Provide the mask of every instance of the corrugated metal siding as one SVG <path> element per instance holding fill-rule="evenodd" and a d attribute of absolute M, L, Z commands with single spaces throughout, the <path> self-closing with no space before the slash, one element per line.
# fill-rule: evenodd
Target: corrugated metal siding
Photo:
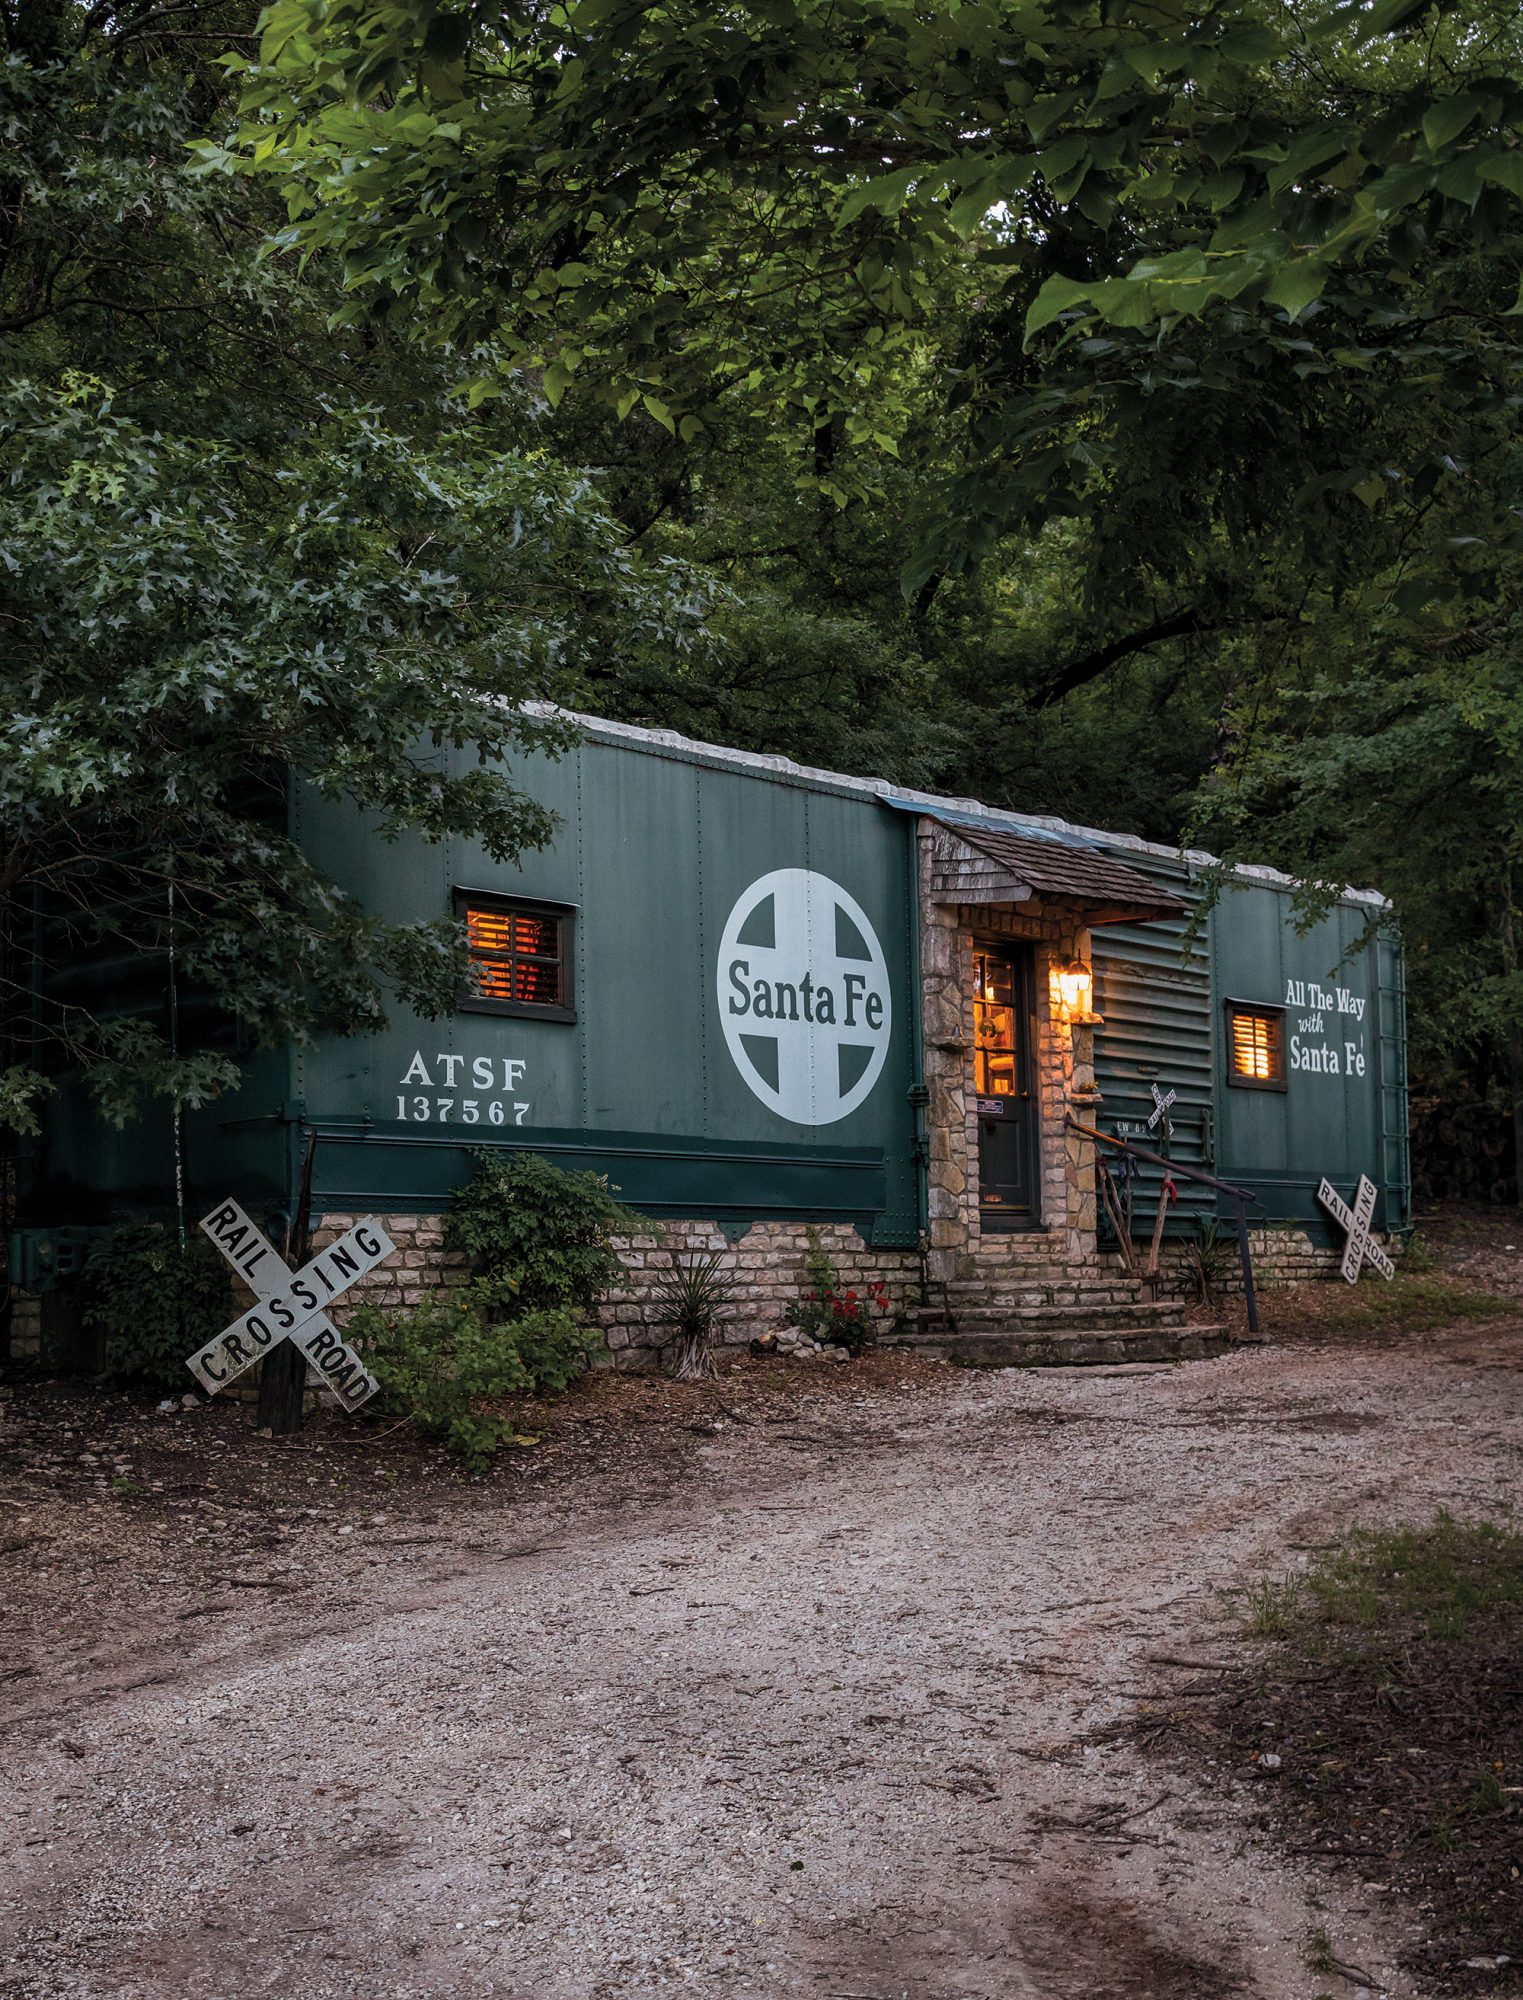
<path fill-rule="evenodd" d="M 1162 1152 L 1158 1131 L 1149 1132 L 1146 1121 L 1154 1109 L 1151 1086 L 1175 1091 L 1170 1152 L 1181 1164 L 1214 1170 L 1213 1029 L 1208 916 L 1197 936 L 1189 938 L 1189 917 L 1099 928 L 1091 934 L 1096 1006 L 1104 1022 L 1096 1031 L 1096 1076 L 1103 1097 L 1098 1128 Z M 1126 852 L 1126 862 L 1195 907 L 1200 893 L 1185 862 Z M 1217 1198 L 1209 1188 L 1181 1179 L 1176 1182 L 1179 1198 L 1167 1225 L 1170 1234 L 1188 1233 L 1196 1218 L 1214 1215 Z M 1134 1234 L 1151 1232 L 1162 1176 L 1158 1168 L 1142 1166 L 1133 1198 Z"/>

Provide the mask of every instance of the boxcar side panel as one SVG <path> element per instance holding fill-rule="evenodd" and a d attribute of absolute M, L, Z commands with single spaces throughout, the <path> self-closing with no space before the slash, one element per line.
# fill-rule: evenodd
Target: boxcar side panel
<path fill-rule="evenodd" d="M 300 808 L 304 837 L 318 862 L 364 902 L 399 920 L 448 915 L 456 888 L 561 905 L 569 922 L 575 1020 L 519 1018 L 464 1009 L 433 1023 L 398 1008 L 386 1032 L 359 1040 L 325 1042 L 300 1057 L 297 1096 L 321 1135 L 316 1188 L 325 1208 L 437 1209 L 468 1174 L 473 1147 L 521 1148 L 608 1173 L 627 1202 L 656 1215 L 712 1216 L 735 1224 L 773 1215 L 854 1221 L 876 1241 L 914 1243 L 918 1219 L 909 1088 L 913 1077 L 910 905 L 913 824 L 867 798 L 706 762 L 700 755 L 640 751 L 590 738 L 557 763 L 536 755 L 515 766 L 515 780 L 560 817 L 554 841 L 513 867 L 494 864 L 476 847 L 382 846 L 363 820 L 307 797 Z M 868 989 L 881 987 L 878 1033 L 866 1024 Z M 819 992 L 833 987 L 836 1032 L 827 1032 Z"/>
<path fill-rule="evenodd" d="M 1219 1172 L 1259 1194 L 1261 1218 L 1301 1224 L 1323 1241 L 1333 1238 L 1315 1195 L 1324 1174 L 1349 1195 L 1360 1174 L 1368 1174 L 1383 1191 L 1376 1222 L 1384 1229 L 1405 1223 L 1405 1160 L 1394 1152 L 1387 1129 L 1399 1086 L 1385 1084 L 1381 1048 L 1391 1010 L 1383 1001 L 1378 946 L 1367 935 L 1370 906 L 1342 902 L 1304 934 L 1295 928 L 1291 890 L 1267 883 L 1239 882 L 1226 889 L 1214 914 L 1212 936 L 1218 1058 Z M 1234 1075 L 1228 1023 L 1234 1003 L 1277 1020 L 1282 1038 L 1282 1075 L 1271 1083 L 1245 1082 Z"/>

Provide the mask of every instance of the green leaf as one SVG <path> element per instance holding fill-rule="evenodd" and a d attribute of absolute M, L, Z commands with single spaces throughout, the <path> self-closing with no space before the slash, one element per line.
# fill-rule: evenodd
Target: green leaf
<path fill-rule="evenodd" d="M 1246 171 L 1241 168 L 1231 168 L 1206 177 L 1198 188 L 1198 198 L 1202 200 L 1211 208 L 1218 211 L 1228 207 L 1237 199 L 1246 182 Z"/>
<path fill-rule="evenodd" d="M 1085 134 L 1070 134 L 1050 147 L 1042 150 L 1038 157 L 1040 171 L 1050 187 L 1072 172 L 1089 154 L 1089 140 Z"/>
<path fill-rule="evenodd" d="M 1329 275 L 1325 266 L 1315 258 L 1303 257 L 1294 259 L 1280 268 L 1266 289 L 1265 298 L 1267 303 L 1281 307 L 1293 319 L 1321 296 Z"/>
<path fill-rule="evenodd" d="M 949 216 L 953 229 L 965 236 L 974 231 L 990 212 L 997 200 L 991 176 L 979 179 L 966 188 L 951 205 Z"/>
<path fill-rule="evenodd" d="M 1040 145 L 1056 127 L 1081 101 L 1081 94 L 1077 89 L 1037 97 L 1026 110 L 1025 122 L 1033 140 Z"/>
<path fill-rule="evenodd" d="M 1473 208 L 1480 199 L 1483 191 L 1483 184 L 1475 163 L 1473 153 L 1465 153 L 1450 161 L 1439 170 L 1435 183 L 1437 190 L 1449 198 Z"/>
<path fill-rule="evenodd" d="M 1362 0 L 1353 0 L 1353 4 L 1339 11 L 1323 24 L 1323 33 L 1328 34 L 1345 25 L 1353 28 L 1356 41 L 1365 41 L 1410 25 L 1437 4 L 1437 0 L 1377 0 L 1372 8 Z"/>
<path fill-rule="evenodd" d="M 1513 148 L 1476 157 L 1474 163 L 1482 179 L 1486 182 L 1502 187 L 1523 201 L 1523 148 Z"/>
<path fill-rule="evenodd" d="M 1059 275 L 1054 275 L 1046 280 L 1028 310 L 1025 325 L 1025 340 L 1028 345 L 1034 335 L 1065 313 L 1085 304 L 1089 301 L 1089 287 Z"/>
<path fill-rule="evenodd" d="M 920 166 L 910 166 L 874 178 L 854 188 L 847 196 L 837 212 L 836 226 L 838 230 L 844 228 L 869 209 L 891 217 L 899 212 L 916 181 L 924 177 L 927 170 Z"/>
<path fill-rule="evenodd" d="M 1431 151 L 1436 154 L 1458 137 L 1474 119 L 1481 108 L 1483 99 L 1475 92 L 1464 92 L 1434 105 L 1423 117 L 1422 126 L 1424 137 Z"/>
<path fill-rule="evenodd" d="M 1283 159 L 1271 169 L 1268 178 L 1268 187 L 1271 194 L 1280 194 L 1330 161 L 1341 156 L 1348 148 L 1347 136 L 1343 130 L 1323 125 L 1301 134 L 1289 146 Z"/>
<path fill-rule="evenodd" d="M 1228 29 L 1215 46 L 1223 58 L 1241 67 L 1257 66 L 1274 62 L 1286 53 L 1286 44 L 1281 34 L 1269 24 L 1248 24 Z"/>
<path fill-rule="evenodd" d="M 650 393 L 643 393 L 640 399 L 641 403 L 648 414 L 672 435 L 676 436 L 676 424 L 672 412 L 666 403 Z"/>
<path fill-rule="evenodd" d="M 470 19 L 467 14 L 442 12 L 434 15 L 424 35 L 423 47 L 426 54 L 441 64 L 450 64 L 460 61 L 466 54 L 470 37 Z"/>

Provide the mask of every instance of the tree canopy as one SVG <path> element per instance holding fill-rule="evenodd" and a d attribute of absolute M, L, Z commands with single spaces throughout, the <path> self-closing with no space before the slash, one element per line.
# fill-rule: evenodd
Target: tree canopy
<path fill-rule="evenodd" d="M 336 287 L 258 258 L 271 222 L 262 189 L 194 174 L 188 145 L 228 103 L 217 55 L 251 18 L 237 5 L 113 8 L 56 5 L 12 21 L 0 83 L 11 147 L 0 170 L 0 337 L 9 366 L 0 411 L 0 1122 L 35 1130 L 39 1103 L 61 1074 L 84 1073 L 106 1112 L 123 1119 L 149 1090 L 192 1103 L 236 1083 L 232 1023 L 253 1043 L 376 1026 L 391 995 L 434 1013 L 452 1006 L 462 963 L 454 924 L 390 925 L 350 900 L 309 863 L 287 820 L 288 772 L 368 813 L 378 837 L 468 835 L 502 858 L 548 837 L 549 818 L 508 783 L 497 760 L 531 745 L 555 748 L 568 732 L 522 711 L 525 699 L 556 695 L 586 659 L 684 647 L 697 609 L 677 567 L 643 560 L 582 475 L 545 452 L 530 396 L 503 397 L 472 417 L 404 344 L 326 328 Z M 167 1020 L 161 1002 L 171 953 L 183 1005 Z M 84 957 L 103 970 L 87 990 L 66 975 Z M 476 760 L 453 771 L 441 752 L 469 744 Z"/>
<path fill-rule="evenodd" d="M 1175 840 L 1186 836 L 1309 873 L 1312 903 L 1338 879 L 1371 880 L 1399 897 L 1430 1065 L 1503 1066 L 1523 1018 L 1513 947 L 1520 827 L 1505 766 L 1518 708 L 1523 36 L 1515 6 L 1066 0 L 756 0 L 756 4 L 324 0 L 94 10 L 57 0 L 10 29 L 0 325 L 18 383 L 0 450 L 9 455 L 17 714 L 30 716 L 36 752 L 0 768 L 9 821 L 139 854 L 131 950 L 166 947 L 165 829 L 173 829 L 181 947 L 204 935 L 204 978 L 232 961 L 228 883 L 261 852 L 261 1032 L 367 1025 L 388 990 L 445 992 L 453 938 L 367 929 L 273 841 L 267 770 L 291 757 L 395 827 L 487 822 L 509 848 L 544 829 L 480 771 L 456 791 L 407 746 L 451 740 L 482 694 L 548 693 L 576 707 Z M 119 1069 L 101 1024 L 54 1025 L 109 1093 L 165 1071 L 153 1037 Z M 158 776 L 173 778 L 215 814 L 176 816 Z M 108 694 L 125 683 L 150 727 L 129 729 Z M 39 1063 L 18 1066 L 11 1103 L 35 1102 Z"/>
<path fill-rule="evenodd" d="M 1006 532 L 1089 506 L 1101 481 L 1162 429 L 1220 421 L 1223 399 L 1248 399 L 1230 443 L 1242 455 L 1280 431 L 1283 451 L 1259 457 L 1254 484 L 1275 486 L 1281 457 L 1300 488 L 1304 456 L 1283 433 L 1311 397 L 1345 411 L 1323 485 L 1350 492 L 1386 476 L 1387 411 L 1422 389 L 1412 378 L 1464 363 L 1485 396 L 1488 364 L 1515 362 L 1523 213 L 1523 33 L 1510 6 L 1287 5 L 1275 0 L 1125 7 L 1080 0 L 994 0 L 926 9 L 908 0 L 779 0 L 731 7 L 582 0 L 555 7 L 437 6 L 430 0 L 273 0 L 247 73 L 240 157 L 280 177 L 290 218 L 281 240 L 342 253 L 351 316 L 402 308 L 448 339 L 500 335 L 516 364 L 539 364 L 552 401 L 580 382 L 625 414 L 638 407 L 693 441 L 734 402 L 818 424 L 839 415 L 846 442 L 893 453 L 927 397 L 962 411 L 960 464 L 928 494 L 916 580 Z M 1208 485 L 1242 481 L 1241 465 L 1209 449 L 1196 454 Z M 835 458 L 815 479 L 835 499 L 854 489 Z"/>
<path fill-rule="evenodd" d="M 1312 904 L 1340 879 L 1374 879 L 1402 902 L 1432 1059 L 1497 1045 L 1523 1018 L 1509 953 L 1520 835 L 1505 762 L 1518 704 L 1519 488 L 1514 444 L 1523 370 L 1523 25 L 1514 5 L 1382 0 L 1124 5 L 1095 0 L 979 0 L 929 9 L 901 0 L 432 5 L 432 0 L 274 0 L 245 59 L 239 130 L 203 155 L 280 187 L 286 250 L 342 257 L 348 325 L 415 320 L 456 351 L 488 339 L 509 369 L 541 381 L 572 453 L 596 437 L 604 490 L 643 540 L 718 567 L 735 592 L 706 672 L 616 678 L 599 704 L 808 754 L 811 733 L 857 763 L 1156 834 L 1194 835 L 1310 872 Z M 1423 982 L 1457 937 L 1480 978 Z M 854 698 L 793 713 L 789 689 L 852 685 Z M 1446 899 L 1431 889 L 1461 851 L 1472 888 Z M 500 373 L 470 366 L 457 377 L 480 400 L 498 393 Z"/>

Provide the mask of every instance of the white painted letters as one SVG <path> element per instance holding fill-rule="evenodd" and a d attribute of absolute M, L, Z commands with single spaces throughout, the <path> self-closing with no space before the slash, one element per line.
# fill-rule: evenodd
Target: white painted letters
<path fill-rule="evenodd" d="M 1334 1028 L 1364 1024 L 1368 1003 L 1367 997 L 1337 984 L 1327 987 L 1314 980 L 1286 979 L 1285 1007 L 1297 1011 L 1290 1040 L 1289 1066 L 1292 1073 L 1325 1076 L 1365 1076 L 1368 1066 L 1363 1034 L 1354 1040 L 1341 1035 L 1337 1043 L 1328 1041 L 1328 1016 L 1341 1017 Z"/>
<path fill-rule="evenodd" d="M 395 1116 L 397 1122 L 410 1123 L 525 1126 L 532 1105 L 523 1094 L 529 1062 L 524 1058 L 437 1052 L 430 1057 L 418 1049 L 399 1079 Z M 410 1094 L 404 1087 L 417 1083 L 449 1095 Z M 469 1096 L 455 1094 L 464 1086 L 467 1065 L 473 1094 Z M 501 1090 L 502 1096 L 488 1094 Z"/>
<path fill-rule="evenodd" d="M 791 1123 L 816 1127 L 838 1122 L 867 1099 L 883 1069 L 893 1026 L 888 967 L 866 912 L 836 882 L 811 870 L 779 869 L 757 879 L 738 898 L 725 925 L 716 966 L 717 999 L 726 1042 L 740 1076 L 755 1096 Z"/>

